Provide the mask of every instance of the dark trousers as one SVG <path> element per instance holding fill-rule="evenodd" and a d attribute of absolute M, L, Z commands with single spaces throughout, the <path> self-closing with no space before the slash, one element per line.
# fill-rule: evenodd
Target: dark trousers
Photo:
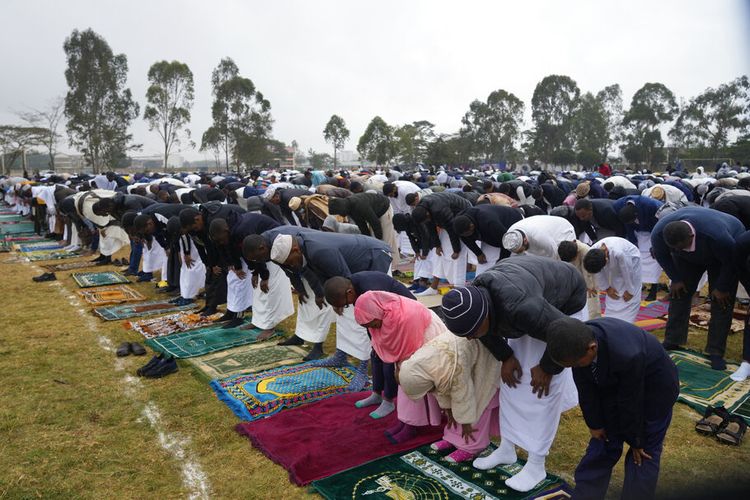
<path fill-rule="evenodd" d="M 676 259 L 676 263 L 683 275 L 686 291 L 682 297 L 670 299 L 665 335 L 665 342 L 678 345 L 683 345 L 687 342 L 689 321 L 692 299 L 702 275 L 707 270 L 703 267 L 699 267 L 689 264 L 682 260 Z M 725 309 L 715 302 L 711 302 L 711 314 L 708 327 L 707 343 L 705 350 L 710 355 L 724 356 L 727 338 L 729 333 L 733 316 L 733 306 L 736 294 L 737 280 L 730 287 L 730 299 L 732 306 Z M 719 274 L 719 268 L 713 267 L 707 269 L 708 275 L 709 293 L 712 291 Z"/>
<path fill-rule="evenodd" d="M 750 362 L 750 315 L 745 320 L 745 326 L 743 334 L 743 344 L 742 357 L 743 361 L 747 361 Z"/>
<path fill-rule="evenodd" d="M 612 435 L 605 441 L 592 438 L 584 456 L 575 471 L 575 487 L 572 498 L 578 500 L 599 500 L 605 498 L 613 469 L 621 457 L 624 443 L 621 436 Z M 647 500 L 654 497 L 659 474 L 660 462 L 664 439 L 670 423 L 672 415 L 671 409 L 666 417 L 645 423 L 645 438 L 644 451 L 653 458 L 644 459 L 641 466 L 636 466 L 629 451 L 625 457 L 625 473 L 621 498 L 627 500 Z"/>
<path fill-rule="evenodd" d="M 178 239 L 177 245 L 173 244 L 170 249 L 170 252 L 168 256 L 167 269 L 167 275 L 166 279 L 169 287 L 175 287 L 179 288 L 180 284 L 180 275 L 181 267 L 179 241 Z"/>
<path fill-rule="evenodd" d="M 214 274 L 211 267 L 207 266 L 205 289 L 206 303 L 206 307 L 211 308 L 215 308 L 227 301 L 227 282 L 226 284 L 227 271 L 223 271 L 217 275 Z"/>
<path fill-rule="evenodd" d="M 128 271 L 133 274 L 137 274 L 139 269 L 142 256 L 143 248 L 143 242 L 134 243 L 132 239 L 130 242 L 130 251 Z"/>
<path fill-rule="evenodd" d="M 396 397 L 398 385 L 395 379 L 395 365 L 392 363 L 386 363 L 381 360 L 373 349 L 371 355 L 372 381 L 372 391 L 375 393 L 382 393 L 383 398 L 391 400 Z"/>

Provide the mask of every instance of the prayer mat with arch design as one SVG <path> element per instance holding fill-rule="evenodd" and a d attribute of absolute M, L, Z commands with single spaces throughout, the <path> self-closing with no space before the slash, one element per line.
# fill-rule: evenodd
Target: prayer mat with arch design
<path fill-rule="evenodd" d="M 80 288 L 85 288 L 126 283 L 130 283 L 127 277 L 115 271 L 106 271 L 104 272 L 72 273 L 71 276 Z"/>
<path fill-rule="evenodd" d="M 131 304 L 126 304 L 107 306 L 96 308 L 92 311 L 97 315 L 103 319 L 108 321 L 128 319 L 134 317 L 142 317 L 174 312 L 191 310 L 196 307 L 195 303 L 183 306 L 178 306 L 167 301 L 153 301 Z"/>
<path fill-rule="evenodd" d="M 103 305 L 116 304 L 126 302 L 133 302 L 146 300 L 144 296 L 130 287 L 125 285 L 115 285 L 117 286 L 99 287 L 87 290 L 78 291 L 79 295 L 90 304 L 95 305 Z"/>

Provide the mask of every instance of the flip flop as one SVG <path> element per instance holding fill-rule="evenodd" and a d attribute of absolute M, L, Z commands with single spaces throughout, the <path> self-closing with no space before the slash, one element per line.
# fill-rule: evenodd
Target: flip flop
<path fill-rule="evenodd" d="M 136 342 L 132 343 L 130 343 L 130 349 L 132 353 L 133 354 L 137 356 L 145 355 L 146 353 L 146 349 L 140 344 Z"/>
<path fill-rule="evenodd" d="M 708 407 L 704 413 L 704 417 L 695 424 L 695 430 L 701 434 L 706 435 L 716 435 L 726 424 L 729 420 L 730 416 L 726 409 L 722 407 Z"/>
<path fill-rule="evenodd" d="M 131 343 L 125 342 L 119 345 L 116 351 L 117 358 L 118 357 L 123 357 L 127 356 L 131 354 L 131 349 L 130 344 Z"/>

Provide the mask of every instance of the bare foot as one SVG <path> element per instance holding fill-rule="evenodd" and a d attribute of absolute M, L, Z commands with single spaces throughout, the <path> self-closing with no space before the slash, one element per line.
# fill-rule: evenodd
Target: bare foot
<path fill-rule="evenodd" d="M 258 336 L 257 341 L 263 341 L 268 339 L 273 335 L 274 331 L 275 330 L 269 329 L 271 330 L 266 330 L 262 331 L 260 335 Z"/>
<path fill-rule="evenodd" d="M 239 330 L 250 330 L 257 329 L 257 328 L 252 322 L 239 328 Z"/>

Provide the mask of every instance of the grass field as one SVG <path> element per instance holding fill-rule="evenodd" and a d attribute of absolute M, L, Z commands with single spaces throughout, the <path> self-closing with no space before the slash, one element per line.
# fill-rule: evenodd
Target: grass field
<path fill-rule="evenodd" d="M 238 419 L 217 399 L 207 384 L 199 379 L 184 362 L 177 373 L 160 380 L 138 379 L 133 372 L 150 358 L 115 358 L 114 349 L 121 341 L 140 341 L 139 335 L 124 328 L 119 322 L 104 322 L 93 316 L 88 305 L 79 300 L 69 272 L 58 273 L 58 282 L 33 283 L 30 278 L 44 271 L 8 253 L 0 255 L 1 299 L 0 378 L 0 498 L 303 498 L 311 495 L 307 489 L 291 485 L 284 470 L 260 454 L 232 430 Z M 659 492 L 665 495 L 706 485 L 733 485 L 750 489 L 750 455 L 747 442 L 740 447 L 723 446 L 711 438 L 700 436 L 692 429 L 698 414 L 678 403 L 663 455 Z M 547 463 L 548 469 L 569 480 L 587 444 L 588 432 L 577 408 L 564 415 Z M 733 334 L 729 342 L 728 359 L 739 359 L 741 336 Z M 619 465 L 614 474 L 609 497 L 618 498 L 623 469 Z M 690 334 L 689 346 L 699 350 L 705 341 L 705 332 L 695 331 Z M 147 296 L 156 296 L 153 283 L 132 285 Z M 329 335 L 327 351 L 333 351 L 334 337 Z M 293 319 L 282 325 L 287 331 L 293 330 Z"/>

